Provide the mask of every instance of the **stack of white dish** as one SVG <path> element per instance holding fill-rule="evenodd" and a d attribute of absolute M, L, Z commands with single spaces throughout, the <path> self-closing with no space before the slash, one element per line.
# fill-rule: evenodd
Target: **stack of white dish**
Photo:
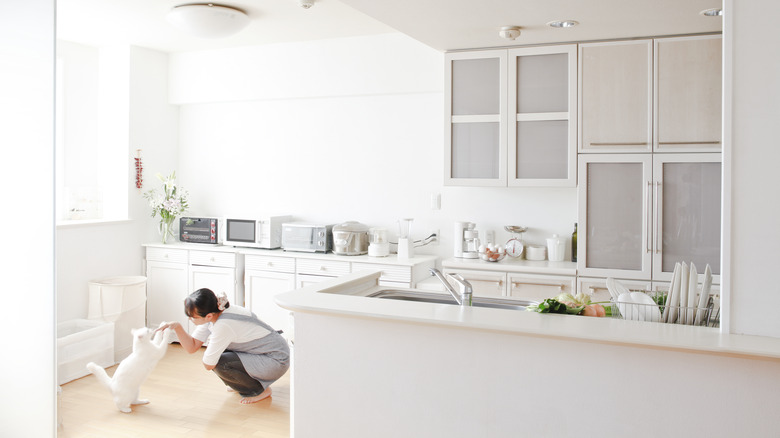
<path fill-rule="evenodd" d="M 618 281 L 612 278 L 607 278 L 607 286 L 613 301 L 617 306 L 623 318 L 631 320 L 697 325 L 707 322 L 708 314 L 709 295 L 712 283 L 712 274 L 710 266 L 706 264 L 701 292 L 698 288 L 698 275 L 695 264 L 676 263 L 665 304 L 660 308 L 650 296 L 642 292 L 633 292 Z"/>

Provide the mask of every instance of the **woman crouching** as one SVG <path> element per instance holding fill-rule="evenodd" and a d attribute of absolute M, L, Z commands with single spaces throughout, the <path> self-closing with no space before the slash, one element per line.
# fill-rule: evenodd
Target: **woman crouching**
<path fill-rule="evenodd" d="M 194 353 L 208 340 L 202 360 L 206 370 L 213 370 L 227 386 L 242 396 L 240 403 L 247 404 L 258 402 L 272 395 L 270 385 L 286 373 L 290 365 L 290 355 L 288 343 L 280 334 L 267 324 L 261 321 L 248 309 L 238 306 L 231 306 L 224 294 L 218 297 L 209 289 L 203 288 L 194 292 L 185 299 L 184 305 L 186 314 L 197 327 L 190 336 L 178 321 L 161 326 L 156 330 L 162 330 L 169 327 L 175 331 L 181 345 L 189 353 Z"/>

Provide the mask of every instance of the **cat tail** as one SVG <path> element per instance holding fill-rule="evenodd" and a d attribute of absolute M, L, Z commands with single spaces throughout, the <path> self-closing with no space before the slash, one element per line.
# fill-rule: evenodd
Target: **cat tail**
<path fill-rule="evenodd" d="M 95 376 L 102 385 L 111 390 L 111 378 L 108 376 L 103 367 L 101 367 L 93 362 L 89 362 L 86 366 L 89 371 Z"/>

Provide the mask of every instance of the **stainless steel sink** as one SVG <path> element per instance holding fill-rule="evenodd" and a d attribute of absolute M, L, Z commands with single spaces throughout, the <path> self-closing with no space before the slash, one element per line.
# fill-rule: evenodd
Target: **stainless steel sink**
<path fill-rule="evenodd" d="M 448 295 L 415 291 L 400 289 L 388 289 L 375 292 L 366 296 L 376 298 L 433 303 L 442 304 L 459 305 L 456 301 Z M 534 302 L 525 300 L 513 300 L 492 298 L 480 297 L 473 297 L 472 302 L 472 307 L 493 308 L 515 310 L 525 310 L 527 305 L 538 304 Z"/>

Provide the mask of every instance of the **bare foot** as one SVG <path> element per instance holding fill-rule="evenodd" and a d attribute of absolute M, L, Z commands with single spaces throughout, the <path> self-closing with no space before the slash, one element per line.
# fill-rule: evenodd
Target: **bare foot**
<path fill-rule="evenodd" d="M 226 386 L 227 393 L 228 392 L 237 392 L 234 389 L 228 386 Z"/>
<path fill-rule="evenodd" d="M 255 403 L 271 396 L 272 392 L 271 388 L 270 387 L 266 389 L 262 392 L 262 393 L 256 396 L 252 397 L 245 397 L 240 400 L 241 405 L 242 404 L 250 404 Z"/>

